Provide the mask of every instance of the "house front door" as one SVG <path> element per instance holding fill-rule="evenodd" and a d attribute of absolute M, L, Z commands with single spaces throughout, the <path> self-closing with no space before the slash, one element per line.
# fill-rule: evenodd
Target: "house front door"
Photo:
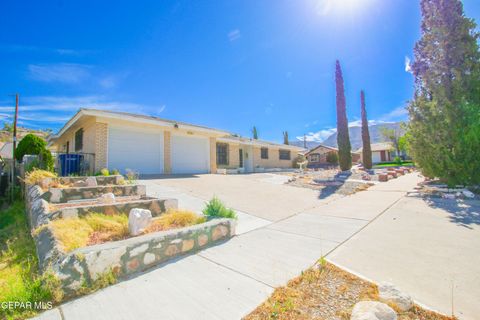
<path fill-rule="evenodd" d="M 243 150 L 241 149 L 239 149 L 239 167 L 242 168 L 244 167 L 243 158 Z"/>
<path fill-rule="evenodd" d="M 386 152 L 383 150 L 382 149 L 380 156 L 381 154 L 381 162 L 385 162 L 386 160 Z"/>

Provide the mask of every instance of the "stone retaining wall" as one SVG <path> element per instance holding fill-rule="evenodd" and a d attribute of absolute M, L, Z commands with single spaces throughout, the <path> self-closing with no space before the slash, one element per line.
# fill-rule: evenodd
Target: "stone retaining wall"
<path fill-rule="evenodd" d="M 52 185 L 60 184 L 65 185 L 72 185 L 78 182 L 84 181 L 88 178 L 95 178 L 97 186 L 108 185 L 121 185 L 125 183 L 125 178 L 121 175 L 113 175 L 109 176 L 88 176 L 68 177 L 46 178 L 42 180 L 40 184 L 44 189 L 48 189 Z"/>
<path fill-rule="evenodd" d="M 213 219 L 204 223 L 184 228 L 151 233 L 118 241 L 114 241 L 82 248 L 66 253 L 54 235 L 48 224 L 49 216 L 37 212 L 48 212 L 49 204 L 43 196 L 44 192 L 39 186 L 26 186 L 26 207 L 32 226 L 46 224 L 37 230 L 34 235 L 41 272 L 51 271 L 60 281 L 63 290 L 66 297 L 72 297 L 79 294 L 79 289 L 84 285 L 91 285 L 96 279 L 109 272 L 113 272 L 118 278 L 122 278 L 137 273 L 181 255 L 192 253 L 215 243 L 227 240 L 235 234 L 236 221 L 231 219 Z"/>
<path fill-rule="evenodd" d="M 74 200 L 95 199 L 104 194 L 108 193 L 112 193 L 116 196 L 138 196 L 142 197 L 146 196 L 146 189 L 145 185 L 114 185 L 110 186 L 85 187 L 67 188 L 51 188 L 42 194 L 42 198 L 48 202 L 55 203 L 64 203 Z"/>

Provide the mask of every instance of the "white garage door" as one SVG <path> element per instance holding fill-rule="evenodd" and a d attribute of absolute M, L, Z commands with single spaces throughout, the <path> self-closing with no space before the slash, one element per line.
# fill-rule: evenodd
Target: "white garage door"
<path fill-rule="evenodd" d="M 124 173 L 126 169 L 130 169 L 136 171 L 141 174 L 156 174 L 163 173 L 164 164 L 163 157 L 163 132 L 151 129 L 145 129 L 141 127 L 115 126 L 109 126 L 108 141 L 108 165 L 109 169 L 117 169 Z"/>
<path fill-rule="evenodd" d="M 372 152 L 372 163 L 377 163 L 381 162 L 381 156 L 380 152 Z"/>
<path fill-rule="evenodd" d="M 202 137 L 190 136 L 172 135 L 171 140 L 171 153 L 172 173 L 177 174 L 209 173 L 209 142 L 208 138 Z"/>

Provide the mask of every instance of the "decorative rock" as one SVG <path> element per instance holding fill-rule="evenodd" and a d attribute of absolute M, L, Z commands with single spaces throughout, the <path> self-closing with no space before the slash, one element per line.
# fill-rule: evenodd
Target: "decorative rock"
<path fill-rule="evenodd" d="M 130 257 L 133 257 L 138 255 L 144 252 L 148 249 L 148 243 L 145 243 L 141 245 L 137 247 L 136 247 L 130 251 Z"/>
<path fill-rule="evenodd" d="M 87 183 L 86 182 L 82 180 L 79 180 L 73 183 L 74 188 L 75 187 L 86 187 L 87 185 Z"/>
<path fill-rule="evenodd" d="M 85 181 L 87 187 L 94 187 L 98 186 L 97 179 L 94 177 L 88 177 Z"/>
<path fill-rule="evenodd" d="M 145 265 L 148 265 L 154 262 L 155 260 L 155 254 L 150 253 L 146 253 L 144 257 L 143 261 Z"/>
<path fill-rule="evenodd" d="M 130 211 L 129 216 L 129 233 L 133 236 L 135 236 L 139 234 L 150 224 L 152 219 L 152 215 L 150 210 L 144 209 L 135 208 Z"/>
<path fill-rule="evenodd" d="M 395 311 L 387 305 L 383 303 L 375 301 L 362 301 L 357 303 L 354 307 L 351 315 L 350 320 L 396 320 L 397 316 Z"/>
<path fill-rule="evenodd" d="M 404 312 L 407 311 L 413 307 L 413 300 L 409 295 L 402 292 L 391 283 L 383 283 L 378 287 L 379 291 L 379 296 L 380 300 L 384 302 L 394 306 L 398 308 L 398 311 Z"/>
<path fill-rule="evenodd" d="M 112 193 L 104 193 L 106 194 L 102 194 L 99 198 L 98 196 L 98 201 L 101 203 L 114 203 L 115 201 L 115 195 Z"/>
<path fill-rule="evenodd" d="M 194 240 L 190 239 L 191 240 L 184 240 L 182 244 L 182 252 L 186 252 L 191 250 L 192 249 L 193 249 L 195 243 Z"/>
<path fill-rule="evenodd" d="M 178 253 L 179 250 L 178 249 L 176 245 L 169 245 L 165 251 L 165 255 L 170 256 L 172 256 Z"/>
<path fill-rule="evenodd" d="M 201 246 L 205 246 L 203 245 L 207 244 L 208 240 L 208 235 L 204 234 L 203 234 L 198 237 L 198 245 Z"/>
<path fill-rule="evenodd" d="M 387 182 L 388 180 L 388 175 L 386 174 L 379 174 L 378 176 L 378 180 L 381 182 Z"/>
<path fill-rule="evenodd" d="M 220 225 L 216 227 L 215 227 L 212 233 L 212 241 L 215 241 L 222 238 L 226 237 L 228 233 L 228 228 L 224 226 Z"/>
<path fill-rule="evenodd" d="M 129 272 L 135 271 L 138 267 L 139 266 L 139 262 L 137 258 L 135 258 L 131 260 L 127 263 L 127 268 Z"/>
<path fill-rule="evenodd" d="M 475 198 L 475 194 L 472 192 L 468 190 L 464 190 L 462 191 L 463 195 L 467 198 L 471 198 L 469 199 Z"/>

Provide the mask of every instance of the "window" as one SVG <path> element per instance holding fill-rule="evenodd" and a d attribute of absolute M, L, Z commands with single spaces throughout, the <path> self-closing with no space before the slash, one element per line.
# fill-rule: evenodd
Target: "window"
<path fill-rule="evenodd" d="M 79 129 L 75 134 L 75 151 L 81 151 L 83 148 L 83 129 Z"/>
<path fill-rule="evenodd" d="M 268 159 L 268 148 L 266 148 L 262 147 L 261 150 L 261 159 Z"/>
<path fill-rule="evenodd" d="M 216 155 L 217 157 L 216 162 L 217 160 L 217 165 L 228 165 L 228 144 L 224 143 L 217 143 L 216 146 Z"/>
<path fill-rule="evenodd" d="M 312 162 L 320 162 L 320 155 L 318 154 L 311 154 L 309 157 L 309 161 Z"/>
<path fill-rule="evenodd" d="M 279 150 L 279 159 L 282 160 L 290 160 L 291 158 L 290 151 L 288 150 Z"/>

